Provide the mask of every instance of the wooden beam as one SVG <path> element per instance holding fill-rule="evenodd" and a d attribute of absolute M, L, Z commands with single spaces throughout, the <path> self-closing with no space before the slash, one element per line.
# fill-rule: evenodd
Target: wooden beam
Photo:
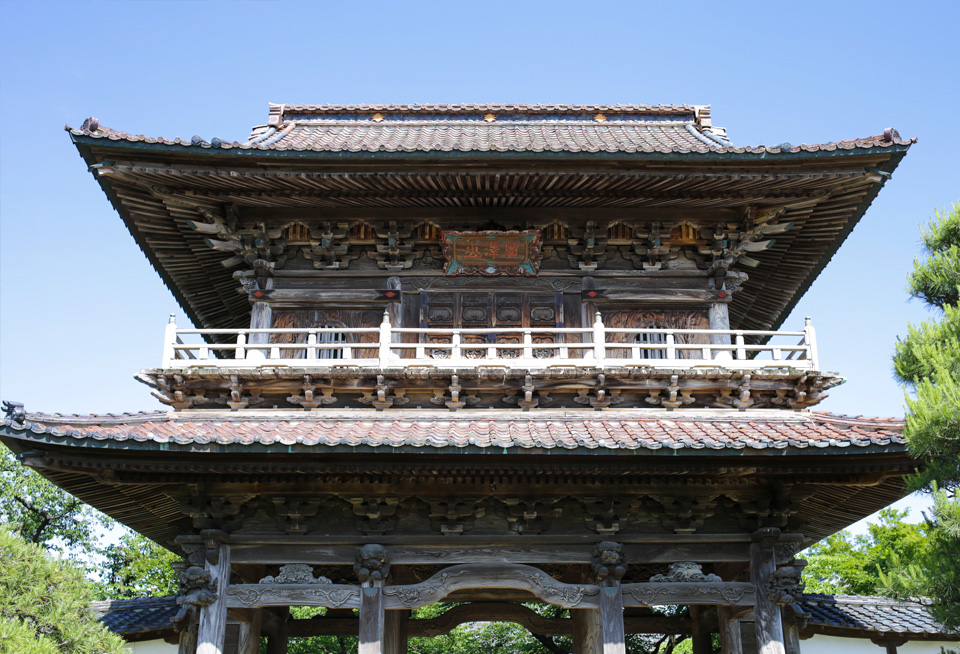
<path fill-rule="evenodd" d="M 753 605 L 759 593 L 754 584 L 741 582 L 674 582 L 672 583 L 632 583 L 623 585 L 624 607 L 688 604 L 748 606 Z"/>
<path fill-rule="evenodd" d="M 743 220 L 740 208 L 720 208 L 710 209 L 688 208 L 562 208 L 556 207 L 506 208 L 465 207 L 433 208 L 405 208 L 401 207 L 383 208 L 277 208 L 243 207 L 238 211 L 242 221 L 277 223 L 318 220 L 328 221 L 381 220 L 385 219 L 406 221 L 443 220 L 458 223 L 481 223 L 491 220 L 553 223 L 554 221 L 582 223 L 587 221 L 672 222 L 689 221 L 699 223 Z"/>

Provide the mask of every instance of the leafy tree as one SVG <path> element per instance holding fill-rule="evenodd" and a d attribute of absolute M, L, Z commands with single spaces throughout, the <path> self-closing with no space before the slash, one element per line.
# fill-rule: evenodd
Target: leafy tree
<path fill-rule="evenodd" d="M 56 560 L 49 558 L 40 546 L 26 542 L 6 529 L 0 528 L 0 654 L 89 654 L 122 653 L 123 641 L 110 632 L 90 613 L 88 606 L 93 597 L 93 587 L 70 560 Z"/>
<path fill-rule="evenodd" d="M 910 513 L 889 508 L 881 511 L 878 523 L 868 525 L 868 533 L 855 536 L 845 530 L 832 535 L 809 548 L 803 556 L 809 563 L 804 570 L 804 580 L 807 592 L 871 595 L 883 594 L 885 587 L 880 576 L 897 568 L 900 560 L 916 560 L 925 555 L 930 546 L 928 536 L 931 528 L 926 524 L 911 524 L 904 520 Z"/>
<path fill-rule="evenodd" d="M 0 521 L 25 540 L 42 546 L 49 550 L 75 553 L 79 549 L 89 549 L 94 542 L 97 529 L 108 527 L 113 523 L 108 517 L 85 504 L 80 500 L 45 480 L 40 475 L 19 463 L 8 449 L 0 444 Z"/>
<path fill-rule="evenodd" d="M 160 546 L 138 533 L 128 532 L 121 537 L 120 541 L 101 550 L 105 562 L 101 569 L 101 580 L 98 586 L 98 594 L 101 599 L 114 599 L 152 597 L 174 595 L 179 592 L 177 576 L 170 564 L 180 559 L 174 553 Z"/>
<path fill-rule="evenodd" d="M 896 375 L 908 388 L 905 433 L 911 453 L 930 461 L 922 471 L 910 479 L 911 488 L 933 494 L 934 504 L 927 521 L 931 528 L 929 550 L 917 559 L 900 558 L 898 571 L 882 576 L 889 590 L 899 595 L 925 595 L 935 600 L 931 612 L 946 626 L 960 628 L 960 461 L 960 202 L 949 212 L 939 212 L 922 231 L 922 241 L 927 257 L 915 260 L 908 286 L 911 295 L 927 303 L 939 313 L 939 320 L 926 321 L 917 326 L 910 325 L 907 337 L 898 342 L 893 362 Z"/>

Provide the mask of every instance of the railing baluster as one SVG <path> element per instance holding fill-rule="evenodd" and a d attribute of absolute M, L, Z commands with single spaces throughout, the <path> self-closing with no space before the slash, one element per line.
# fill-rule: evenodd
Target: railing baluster
<path fill-rule="evenodd" d="M 272 346 L 269 350 L 269 359 L 280 359 L 281 357 L 280 353 L 281 349 L 277 346 Z"/>
<path fill-rule="evenodd" d="M 808 348 L 807 357 L 811 362 L 810 364 L 813 370 L 819 370 L 819 362 L 815 331 L 810 317 L 805 317 L 804 338 Z"/>
<path fill-rule="evenodd" d="M 174 314 L 170 314 L 168 322 L 165 328 L 163 349 L 162 356 L 162 367 L 166 369 L 177 357 L 177 351 L 175 347 L 177 339 L 177 328 Z"/>
<path fill-rule="evenodd" d="M 306 358 L 309 359 L 314 360 L 318 358 L 317 344 L 318 342 L 318 332 L 312 331 L 307 336 Z"/>
<path fill-rule="evenodd" d="M 209 347 L 205 344 L 199 348 L 199 353 L 198 358 L 205 361 L 209 359 Z"/>
<path fill-rule="evenodd" d="M 523 358 L 527 360 L 533 359 L 532 340 L 532 332 L 529 330 L 524 330 L 523 337 Z"/>
<path fill-rule="evenodd" d="M 606 357 L 606 329 L 603 322 L 601 313 L 598 311 L 595 315 L 595 321 L 593 326 L 594 354 L 595 361 L 598 366 L 602 365 Z"/>
<path fill-rule="evenodd" d="M 389 310 L 384 310 L 383 317 L 380 327 L 379 334 L 379 364 L 381 368 L 387 366 L 391 359 L 392 328 L 390 323 Z"/>
<path fill-rule="evenodd" d="M 450 352 L 450 360 L 459 362 L 461 359 L 461 332 L 458 330 L 454 330 L 451 338 L 452 346 Z"/>
<path fill-rule="evenodd" d="M 237 347 L 234 351 L 234 355 L 232 358 L 235 360 L 244 360 L 246 356 L 245 348 L 246 342 L 246 335 L 244 332 L 240 332 L 237 337 L 236 343 Z"/>
<path fill-rule="evenodd" d="M 737 349 L 736 350 L 736 358 L 739 360 L 746 360 L 745 340 L 744 336 L 742 332 L 737 332 L 735 337 Z"/>
<path fill-rule="evenodd" d="M 675 345 L 675 334 L 672 332 L 668 332 L 666 335 L 666 356 L 667 360 L 677 360 L 677 351 Z"/>

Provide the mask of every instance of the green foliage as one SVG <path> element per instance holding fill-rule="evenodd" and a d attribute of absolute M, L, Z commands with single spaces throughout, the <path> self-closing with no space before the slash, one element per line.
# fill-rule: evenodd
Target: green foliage
<path fill-rule="evenodd" d="M 106 560 L 100 572 L 102 581 L 98 584 L 98 594 L 101 599 L 116 599 L 165 596 L 178 594 L 179 586 L 176 574 L 170 564 L 180 559 L 175 554 L 137 533 L 129 532 L 122 536 L 119 543 L 108 546 L 101 551 Z"/>
<path fill-rule="evenodd" d="M 819 542 L 807 550 L 803 556 L 809 563 L 804 570 L 804 580 L 807 592 L 873 595 L 883 594 L 886 585 L 882 582 L 882 575 L 896 569 L 900 560 L 917 560 L 925 555 L 930 546 L 928 538 L 930 528 L 926 523 L 916 524 L 905 522 L 908 512 L 888 508 L 882 511 L 878 523 L 868 525 L 868 533 L 855 536 L 846 531 L 838 532 Z"/>
<path fill-rule="evenodd" d="M 960 286 L 960 203 L 955 203 L 949 213 L 945 212 L 935 211 L 935 217 L 921 231 L 923 245 L 929 257 L 925 260 L 915 260 L 913 270 L 909 278 L 909 288 L 911 295 L 940 308 L 957 305 Z"/>
<path fill-rule="evenodd" d="M 917 557 L 898 556 L 890 569 L 883 571 L 882 582 L 888 591 L 899 596 L 922 595 L 934 599 L 933 614 L 947 627 L 960 628 L 960 452 L 960 300 L 960 202 L 949 213 L 940 211 L 923 231 L 923 243 L 928 255 L 926 259 L 916 261 L 908 283 L 911 294 L 943 312 L 940 320 L 923 322 L 920 326 L 910 326 L 907 337 L 897 344 L 894 360 L 895 373 L 914 395 L 907 394 L 907 413 L 904 433 L 912 454 L 928 461 L 922 471 L 909 480 L 912 487 L 932 494 L 934 507 L 927 521 L 930 530 L 929 547 Z"/>
<path fill-rule="evenodd" d="M 25 542 L 7 530 L 0 528 L 0 654 L 97 654 L 122 652 L 122 640 L 108 631 L 88 610 L 89 603 L 93 598 L 93 587 L 70 561 L 50 559 L 40 546 Z"/>
<path fill-rule="evenodd" d="M 8 449 L 0 444 L 0 522 L 24 539 L 53 551 L 70 552 L 78 548 L 88 548 L 93 541 L 96 529 L 110 526 L 112 522 L 108 517 L 88 506 L 75 497 L 51 484 L 35 472 L 20 464 Z"/>

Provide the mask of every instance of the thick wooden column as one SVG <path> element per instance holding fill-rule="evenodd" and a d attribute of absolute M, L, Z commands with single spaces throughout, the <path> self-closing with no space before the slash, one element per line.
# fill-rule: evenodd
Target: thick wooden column
<path fill-rule="evenodd" d="M 289 607 L 284 607 L 276 609 L 277 623 L 276 627 L 267 639 L 267 654 L 287 654 L 288 648 L 287 623 L 289 616 Z"/>
<path fill-rule="evenodd" d="M 601 586 L 600 601 L 600 618 L 603 644 L 602 649 L 603 654 L 625 654 L 625 634 L 623 614 L 623 602 L 621 584 L 617 581 L 611 585 Z"/>
<path fill-rule="evenodd" d="M 250 622 L 240 622 L 238 654 L 259 654 L 261 629 L 263 613 L 263 609 L 255 609 Z"/>
<path fill-rule="evenodd" d="M 603 654 L 603 638 L 601 626 L 600 612 L 592 609 L 570 609 L 573 631 L 573 654 Z"/>
<path fill-rule="evenodd" d="M 383 654 L 407 654 L 408 648 L 408 636 L 409 616 L 410 612 L 407 610 L 390 610 L 385 612 L 384 639 Z"/>
<path fill-rule="evenodd" d="M 692 654 L 712 654 L 712 630 L 705 620 L 705 613 L 702 607 L 694 604 L 689 607 L 692 623 Z"/>
<path fill-rule="evenodd" d="M 208 606 L 201 607 L 198 631 L 198 637 L 197 654 L 223 654 L 227 615 L 227 607 L 226 594 L 230 579 L 230 544 L 222 543 L 217 546 L 216 562 L 212 563 L 208 560 L 205 565 L 205 569 L 209 575 L 211 582 L 215 584 L 216 600 Z"/>
<path fill-rule="evenodd" d="M 800 643 L 799 630 L 796 624 L 784 622 L 784 646 L 786 654 L 801 654 Z"/>
<path fill-rule="evenodd" d="M 731 611 L 729 607 L 723 606 L 717 606 L 722 654 L 742 654 L 743 650 L 742 640 L 739 619 L 731 617 Z"/>
<path fill-rule="evenodd" d="M 382 582 L 365 582 L 361 590 L 359 621 L 359 654 L 385 654 L 384 639 L 385 615 L 382 588 Z"/>
<path fill-rule="evenodd" d="M 710 305 L 708 313 L 709 327 L 712 330 L 729 330 L 730 328 L 728 304 L 723 302 L 715 302 Z M 726 345 L 731 345 L 731 339 L 729 335 L 711 334 L 710 338 L 711 344 Z M 714 359 L 718 359 L 729 360 L 733 358 L 731 351 L 715 352 Z"/>
<path fill-rule="evenodd" d="M 750 577 L 756 587 L 755 624 L 758 654 L 785 654 L 782 621 L 779 607 L 771 601 L 768 595 L 768 585 L 776 567 L 772 547 L 763 547 L 761 543 L 754 542 L 751 546 Z"/>

